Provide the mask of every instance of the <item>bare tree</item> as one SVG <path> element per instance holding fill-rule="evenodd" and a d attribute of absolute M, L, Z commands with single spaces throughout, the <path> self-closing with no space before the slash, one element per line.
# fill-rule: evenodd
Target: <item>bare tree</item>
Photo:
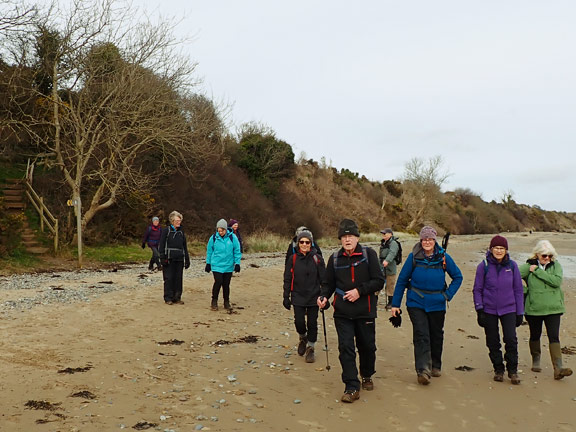
<path fill-rule="evenodd" d="M 36 64 L 28 60 L 28 66 L 34 69 L 37 85 L 29 90 L 35 109 L 28 113 L 22 110 L 12 117 L 16 124 L 54 154 L 76 207 L 79 259 L 81 265 L 82 247 L 82 232 L 98 212 L 108 208 L 128 193 L 138 192 L 153 185 L 162 171 L 179 170 L 199 176 L 204 168 L 222 152 L 222 124 L 218 122 L 218 109 L 206 98 L 199 97 L 192 92 L 198 83 L 193 74 L 195 64 L 175 50 L 181 42 L 172 37 L 173 23 L 165 21 L 155 25 L 145 20 L 134 22 L 135 11 L 114 0 L 76 0 L 70 10 L 54 10 L 37 23 L 34 41 Z M 30 58 L 30 47 L 19 42 L 27 48 L 20 51 L 23 59 Z"/>
<path fill-rule="evenodd" d="M 29 4 L 20 0 L 3 0 L 0 3 L 0 34 L 6 34 L 10 32 L 21 32 L 28 25 L 34 22 L 37 16 L 37 7 L 31 4 Z"/>
<path fill-rule="evenodd" d="M 441 156 L 437 155 L 432 157 L 427 160 L 415 157 L 406 163 L 402 178 L 403 182 L 403 192 L 402 199 L 405 210 L 409 213 L 411 220 L 407 227 L 408 230 L 414 230 L 416 226 L 424 221 L 426 211 L 429 209 L 429 205 L 439 197 L 442 186 L 450 176 L 451 174 L 443 169 L 443 160 Z"/>

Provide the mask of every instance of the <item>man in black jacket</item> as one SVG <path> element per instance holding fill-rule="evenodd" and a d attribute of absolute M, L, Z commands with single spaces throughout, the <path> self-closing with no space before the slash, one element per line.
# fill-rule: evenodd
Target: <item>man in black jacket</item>
<path fill-rule="evenodd" d="M 339 225 L 338 236 L 343 247 L 329 258 L 321 291 L 317 304 L 322 309 L 326 308 L 328 300 L 333 294 L 334 319 L 338 337 L 339 357 L 342 369 L 342 380 L 345 384 L 345 392 L 341 399 L 344 402 L 351 403 L 359 398 L 360 384 L 356 362 L 356 348 L 358 349 L 362 389 L 373 390 L 373 383 L 371 377 L 375 371 L 376 348 L 375 337 L 375 319 L 377 315 L 377 292 L 383 288 L 384 277 L 380 268 L 378 255 L 373 249 L 362 246 L 358 243 L 360 234 L 357 224 L 353 220 L 343 219 Z"/>

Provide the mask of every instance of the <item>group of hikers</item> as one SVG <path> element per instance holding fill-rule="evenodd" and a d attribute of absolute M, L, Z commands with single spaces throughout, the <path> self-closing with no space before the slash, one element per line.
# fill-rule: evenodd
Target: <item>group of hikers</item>
<path fill-rule="evenodd" d="M 345 389 L 340 401 L 350 403 L 359 399 L 360 390 L 373 391 L 376 356 L 376 320 L 379 298 L 383 289 L 391 323 L 396 327 L 401 326 L 401 303 L 406 293 L 406 309 L 413 328 L 414 365 L 418 384 L 429 385 L 433 377 L 441 377 L 445 318 L 447 305 L 457 293 L 463 281 L 462 273 L 443 245 L 438 243 L 437 232 L 432 226 L 425 226 L 420 230 L 419 237 L 397 275 L 397 269 L 402 260 L 402 247 L 391 228 L 383 228 L 380 252 L 359 243 L 360 232 L 355 220 L 344 219 L 339 223 L 338 236 L 341 246 L 325 260 L 310 230 L 303 226 L 298 228 L 287 250 L 283 280 L 283 307 L 293 310 L 295 328 L 299 336 L 297 351 L 309 364 L 315 362 L 315 345 L 318 339 L 318 315 L 332 306 L 334 322 L 338 338 L 339 357 Z M 540 372 L 542 328 L 545 324 L 555 380 L 572 375 L 572 370 L 563 366 L 559 334 L 561 317 L 565 310 L 562 283 L 563 273 L 554 246 L 547 240 L 538 241 L 526 263 L 519 265 L 510 258 L 507 238 L 496 234 L 491 240 L 484 259 L 477 266 L 473 289 L 473 297 L 478 325 L 484 329 L 489 356 L 494 372 L 493 381 L 503 382 L 505 371 L 512 384 L 520 384 L 518 373 L 518 344 L 516 329 L 526 318 L 529 328 L 529 347 L 532 359 L 531 371 Z M 242 249 L 237 221 L 220 219 L 207 245 L 205 270 L 214 274 L 211 308 L 217 311 L 219 290 L 223 287 L 224 307 L 230 308 L 230 282 L 233 272 L 239 272 Z M 169 226 L 161 230 L 155 250 L 148 234 L 147 240 L 154 253 L 150 265 L 156 264 L 162 268 L 164 279 L 164 299 L 167 304 L 182 304 L 182 270 L 190 265 L 185 237 L 180 228 L 182 214 L 172 211 Z M 152 227 L 147 233 L 156 232 Z"/>

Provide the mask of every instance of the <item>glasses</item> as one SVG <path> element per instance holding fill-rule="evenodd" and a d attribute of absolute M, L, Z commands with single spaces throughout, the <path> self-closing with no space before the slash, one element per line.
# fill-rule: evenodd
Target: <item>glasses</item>
<path fill-rule="evenodd" d="M 551 258 L 554 256 L 550 254 L 541 254 L 541 257 L 544 258 Z"/>
<path fill-rule="evenodd" d="M 301 241 L 303 240 L 299 241 L 299 244 L 309 244 L 312 242 L 308 241 Z"/>

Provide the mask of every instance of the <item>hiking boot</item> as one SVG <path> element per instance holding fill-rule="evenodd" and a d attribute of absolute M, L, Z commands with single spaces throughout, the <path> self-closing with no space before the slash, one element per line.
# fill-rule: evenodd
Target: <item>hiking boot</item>
<path fill-rule="evenodd" d="M 342 402 L 347 403 L 353 403 L 354 401 L 359 399 L 359 390 L 346 390 L 341 399 Z"/>
<path fill-rule="evenodd" d="M 179 300 L 172 303 L 182 305 L 185 303 L 181 300 Z"/>
<path fill-rule="evenodd" d="M 372 379 L 369 377 L 363 377 L 362 380 L 362 389 L 367 391 L 371 391 L 374 389 L 374 385 Z"/>
<path fill-rule="evenodd" d="M 173 305 L 174 303 L 171 301 L 166 301 L 165 304 L 169 305 Z"/>
<path fill-rule="evenodd" d="M 212 300 L 211 305 L 211 310 L 213 311 L 217 311 L 218 309 L 217 300 Z"/>
<path fill-rule="evenodd" d="M 156 271 L 162 271 L 162 267 L 163 266 L 159 265 L 156 267 Z"/>
<path fill-rule="evenodd" d="M 305 351 L 305 361 L 308 363 L 314 363 L 315 361 L 314 347 L 308 346 L 307 347 Z"/>
<path fill-rule="evenodd" d="M 428 385 L 430 382 L 430 375 L 427 371 L 423 371 L 418 373 L 417 378 L 418 383 L 422 385 Z"/>
<path fill-rule="evenodd" d="M 442 374 L 440 369 L 438 368 L 432 368 L 431 372 L 431 376 L 434 377 L 441 377 Z"/>
<path fill-rule="evenodd" d="M 497 382 L 503 382 L 504 378 L 504 373 L 499 371 L 496 371 L 494 375 L 493 380 Z"/>
<path fill-rule="evenodd" d="M 300 341 L 298 345 L 297 351 L 299 356 L 303 356 L 306 352 L 307 344 L 307 338 L 305 337 L 300 337 Z"/>
<path fill-rule="evenodd" d="M 230 302 L 225 300 L 224 303 L 224 307 L 227 311 L 228 310 L 232 309 Z"/>
<path fill-rule="evenodd" d="M 153 265 L 149 265 L 148 268 L 149 271 L 153 271 Z"/>
<path fill-rule="evenodd" d="M 508 375 L 510 379 L 512 384 L 516 385 L 520 384 L 521 381 L 517 373 L 509 373 Z"/>

